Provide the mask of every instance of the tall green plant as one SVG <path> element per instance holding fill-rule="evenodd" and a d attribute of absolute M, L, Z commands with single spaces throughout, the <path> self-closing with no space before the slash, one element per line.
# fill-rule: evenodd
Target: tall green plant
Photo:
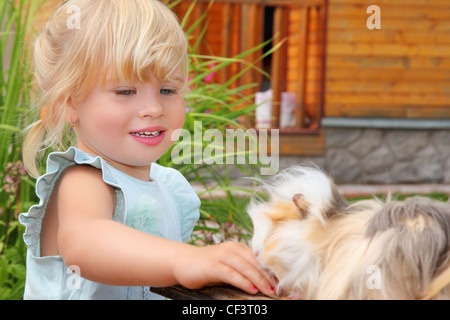
<path fill-rule="evenodd" d="M 0 299 L 21 299 L 23 292 L 25 273 L 25 247 L 22 236 L 24 230 L 17 220 L 17 215 L 20 210 L 26 210 L 34 199 L 34 185 L 25 173 L 20 161 L 22 133 L 23 128 L 31 123 L 29 108 L 31 104 L 32 88 L 32 73 L 29 67 L 30 55 L 28 38 L 37 12 L 45 0 L 1 0 L 0 5 Z"/>
<path fill-rule="evenodd" d="M 3 0 L 0 4 L 0 24 L 1 28 L 0 41 L 0 147 L 0 166 L 3 170 L 8 162 L 13 162 L 18 160 L 20 156 L 20 145 L 22 128 L 31 120 L 25 115 L 30 114 L 25 111 L 29 108 L 31 100 L 31 92 L 32 74 L 29 67 L 30 47 L 28 38 L 37 12 L 43 4 L 44 0 L 21 0 L 17 1 L 11 0 Z"/>
<path fill-rule="evenodd" d="M 259 61 L 280 47 L 275 46 L 255 61 L 249 63 L 246 58 L 250 56 L 255 52 L 260 52 L 271 40 L 256 46 L 231 58 L 203 55 L 197 54 L 197 49 L 204 39 L 204 35 L 206 31 L 208 10 L 206 11 L 188 27 L 188 22 L 197 2 L 193 1 L 182 20 L 181 24 L 190 40 L 189 54 L 190 68 L 189 90 L 186 95 L 187 109 L 186 121 L 184 128 L 189 131 L 192 140 L 188 141 L 194 149 L 203 151 L 212 142 L 194 140 L 195 134 L 203 136 L 208 129 L 214 128 L 222 133 L 222 137 L 226 137 L 226 129 L 246 129 L 239 124 L 238 119 L 242 116 L 248 116 L 253 114 L 256 106 L 254 102 L 255 94 L 243 94 L 249 89 L 257 87 L 258 83 L 252 83 L 236 87 L 237 80 L 253 68 L 265 76 L 270 77 L 257 67 Z M 222 165 L 194 161 L 197 155 L 194 151 L 189 155 L 190 159 L 180 164 L 173 163 L 172 148 L 158 161 L 164 165 L 175 167 L 188 177 L 189 181 L 203 186 L 205 190 L 198 193 L 202 196 L 201 221 L 197 228 L 203 231 L 223 233 L 222 224 L 226 223 L 231 226 L 237 225 L 237 230 L 246 231 L 251 231 L 251 222 L 245 211 L 245 202 L 235 196 L 236 191 L 242 194 L 252 194 L 255 190 L 233 186 L 230 174 L 231 170 L 241 170 L 245 176 L 256 176 L 262 164 L 246 161 L 246 165 L 229 164 L 224 160 L 228 157 L 237 157 L 239 152 L 248 158 L 252 150 L 227 150 L 225 145 L 215 147 L 221 149 Z M 236 63 L 243 65 L 241 70 L 223 83 L 214 82 L 213 74 Z M 214 221 L 217 227 L 213 229 L 202 225 L 206 220 Z M 224 196 L 220 200 L 211 195 L 216 192 L 221 192 Z M 179 148 L 183 149 L 182 144 L 187 142 L 183 140 L 176 143 L 173 148 Z M 170 2 L 169 6 L 177 6 L 181 1 Z"/>

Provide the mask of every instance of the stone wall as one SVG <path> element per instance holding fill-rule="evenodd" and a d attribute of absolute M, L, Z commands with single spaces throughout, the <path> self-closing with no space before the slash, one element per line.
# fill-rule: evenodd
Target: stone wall
<path fill-rule="evenodd" d="M 326 153 L 323 160 L 319 159 L 324 167 L 335 179 L 339 183 L 370 183 L 385 184 L 408 183 L 450 183 L 450 130 L 416 129 L 351 128 L 326 128 Z"/>
<path fill-rule="evenodd" d="M 407 128 L 372 128 L 370 122 L 362 123 L 368 127 L 361 126 L 356 128 L 351 122 L 349 127 L 336 127 L 324 126 L 325 136 L 325 155 L 315 157 L 301 156 L 279 156 L 279 171 L 295 165 L 313 163 L 324 169 L 339 184 L 377 184 L 381 185 L 418 184 L 450 184 L 450 122 L 441 123 L 431 122 L 424 125 L 424 121 L 412 122 L 408 122 Z M 238 179 L 242 177 L 242 172 L 236 169 L 231 171 L 232 178 Z M 419 128 L 413 129 L 415 123 Z"/>

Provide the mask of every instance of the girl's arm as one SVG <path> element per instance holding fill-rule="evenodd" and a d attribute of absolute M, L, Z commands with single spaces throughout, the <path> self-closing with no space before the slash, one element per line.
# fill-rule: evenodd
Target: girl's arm
<path fill-rule="evenodd" d="M 78 265 L 82 277 L 94 281 L 112 285 L 126 285 L 169 286 L 179 283 L 185 287 L 193 289 L 216 283 L 228 283 L 250 293 L 256 293 L 258 287 L 261 292 L 269 295 L 273 294 L 273 281 L 260 268 L 249 247 L 238 243 L 229 243 L 206 247 L 197 247 L 149 235 L 112 220 L 115 204 L 115 191 L 103 182 L 100 171 L 94 168 L 85 166 L 75 166 L 65 170 L 58 189 L 58 244 L 61 255 L 68 266 Z"/>

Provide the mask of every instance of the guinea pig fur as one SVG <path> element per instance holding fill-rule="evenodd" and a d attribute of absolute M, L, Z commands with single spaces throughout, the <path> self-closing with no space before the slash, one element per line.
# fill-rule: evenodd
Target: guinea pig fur
<path fill-rule="evenodd" d="M 309 299 L 450 299 L 450 204 L 422 197 L 411 197 L 403 201 L 394 201 L 389 199 L 385 202 L 375 198 L 349 203 L 339 194 L 333 180 L 316 166 L 296 166 L 283 171 L 262 183 L 262 187 L 269 196 L 268 200 L 253 200 L 247 209 L 253 223 L 252 248 L 260 264 L 278 278 L 278 293 L 294 298 Z"/>

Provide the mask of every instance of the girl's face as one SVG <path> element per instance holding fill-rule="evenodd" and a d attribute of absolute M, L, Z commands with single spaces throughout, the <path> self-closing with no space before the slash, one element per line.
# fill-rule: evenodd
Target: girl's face
<path fill-rule="evenodd" d="M 150 82 L 123 83 L 116 84 L 112 81 L 107 81 L 104 87 L 99 80 L 89 93 L 82 101 L 71 106 L 69 116 L 70 122 L 74 124 L 74 130 L 77 136 L 79 149 L 95 156 L 100 156 L 110 164 L 136 178 L 143 180 L 148 180 L 151 163 L 155 161 L 168 150 L 177 138 L 175 130 L 182 128 L 185 120 L 185 108 L 184 101 L 181 91 L 183 83 L 180 79 L 167 82 L 160 82 L 153 76 Z"/>

